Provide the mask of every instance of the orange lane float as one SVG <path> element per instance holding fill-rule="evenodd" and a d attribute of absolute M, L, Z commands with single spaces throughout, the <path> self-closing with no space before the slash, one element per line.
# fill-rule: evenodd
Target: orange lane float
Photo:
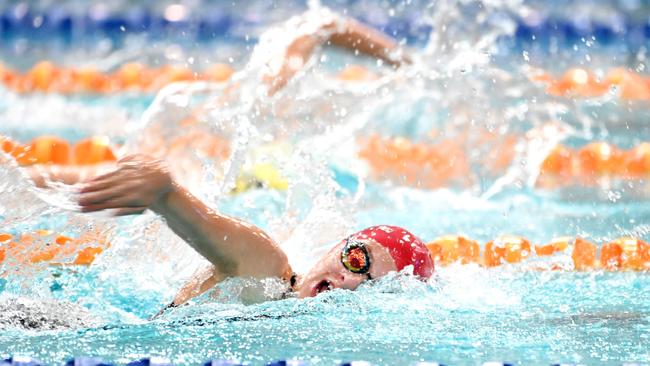
<path fill-rule="evenodd" d="M 568 70 L 561 78 L 555 80 L 549 77 L 547 92 L 552 95 L 569 96 L 596 97 L 605 94 L 609 88 L 609 84 L 600 80 L 591 72 L 583 69 L 576 68 Z"/>
<path fill-rule="evenodd" d="M 513 236 L 502 236 L 487 243 L 484 248 L 483 258 L 478 242 L 461 235 L 449 235 L 435 239 L 427 244 L 437 266 L 446 266 L 453 263 L 468 264 L 472 263 L 490 268 L 508 264 L 525 264 L 525 260 L 535 257 L 545 257 L 564 253 L 570 250 L 573 264 L 573 269 L 560 265 L 553 265 L 547 268 L 554 270 L 570 270 L 583 271 L 594 270 L 617 271 L 650 271 L 650 244 L 640 239 L 631 237 L 622 237 L 601 245 L 599 258 L 597 245 L 582 238 L 563 237 L 554 239 L 545 244 L 535 245 L 523 237 Z M 95 232 L 84 233 L 78 238 L 61 235 L 49 230 L 37 230 L 31 233 L 18 234 L 0 233 L 0 266 L 45 264 L 56 265 L 90 265 L 105 250 L 111 246 L 103 233 Z M 532 269 L 541 269 L 533 265 Z"/>
<path fill-rule="evenodd" d="M 78 142 L 71 148 L 69 143 L 61 138 L 49 136 L 43 136 L 35 138 L 30 144 L 24 145 L 5 137 L 0 136 L 0 144 L 3 151 L 15 158 L 18 163 L 23 166 L 35 164 L 80 165 L 87 165 L 115 161 L 116 157 L 109 144 L 109 139 L 106 137 L 93 137 L 82 140 Z"/>
<path fill-rule="evenodd" d="M 0 64 L 0 81 L 7 87 L 19 93 L 50 92 L 67 94 L 76 93 L 92 93 L 99 94 L 120 92 L 130 90 L 145 92 L 154 92 L 172 82 L 198 80 L 217 82 L 226 82 L 235 71 L 229 65 L 218 63 L 210 66 L 200 73 L 183 66 L 170 65 L 154 68 L 136 62 L 126 63 L 111 73 L 104 73 L 91 67 L 71 68 L 59 67 L 49 61 L 42 61 L 35 64 L 31 69 L 23 74 Z"/>
<path fill-rule="evenodd" d="M 477 242 L 469 239 L 463 236 L 455 235 L 451 235 L 441 237 L 427 244 L 427 246 L 430 251 L 435 262 L 446 265 L 455 262 L 459 261 L 464 264 L 475 263 L 480 260 L 480 248 Z"/>
<path fill-rule="evenodd" d="M 555 238 L 551 240 L 548 244 L 540 245 L 535 245 L 534 248 L 535 254 L 539 256 L 550 256 L 556 253 L 564 251 L 569 245 L 572 239 L 569 237 L 562 237 L 560 238 Z"/>
<path fill-rule="evenodd" d="M 45 164 L 50 163 L 60 165 L 67 165 L 70 160 L 70 146 L 68 142 L 60 138 L 48 136 L 42 136 L 34 139 L 29 146 L 29 150 L 35 160 L 35 164 Z"/>
<path fill-rule="evenodd" d="M 8 138 L 0 136 L 0 147 L 4 153 L 11 155 L 20 165 L 27 165 L 36 163 L 35 159 L 31 153 L 31 150 L 29 146 L 20 144 Z"/>
<path fill-rule="evenodd" d="M 545 159 L 540 168 L 540 175 L 537 183 L 538 187 L 551 188 L 578 183 L 585 184 L 594 183 L 599 178 L 605 177 L 623 179 L 642 179 L 650 176 L 650 143 L 644 142 L 629 150 L 623 150 L 614 145 L 603 142 L 593 142 L 576 150 L 560 145 L 556 146 Z"/>
<path fill-rule="evenodd" d="M 615 146 L 602 142 L 593 142 L 581 148 L 576 155 L 576 167 L 580 170 L 579 174 L 583 176 L 610 175 L 618 174 L 621 170 L 623 157 L 623 152 Z"/>
<path fill-rule="evenodd" d="M 633 71 L 622 68 L 615 68 L 610 70 L 602 77 L 597 76 L 591 71 L 581 68 L 573 68 L 566 71 L 563 75 L 558 78 L 554 77 L 548 73 L 538 70 L 532 72 L 530 78 L 531 80 L 545 84 L 547 93 L 555 96 L 589 98 L 600 97 L 611 91 L 616 92 L 623 100 L 650 100 L 650 77 L 644 77 Z"/>
<path fill-rule="evenodd" d="M 485 245 L 484 264 L 489 267 L 497 266 L 503 263 L 504 261 L 508 263 L 517 263 L 531 255 L 531 246 L 529 241 L 521 237 L 509 236 L 503 236 L 489 242 Z"/>
<path fill-rule="evenodd" d="M 650 270 L 650 244 L 636 238 L 625 237 L 619 238 L 611 242 L 604 244 L 601 250 L 601 264 L 606 268 L 610 270 L 618 270 L 623 268 L 635 270 Z"/>
<path fill-rule="evenodd" d="M 627 178 L 635 179 L 647 176 L 650 172 L 650 143 L 645 142 L 624 153 L 623 160 L 624 171 Z"/>
<path fill-rule="evenodd" d="M 37 230 L 32 233 L 26 233 L 16 236 L 6 233 L 0 233 L 0 265 L 11 266 L 16 265 L 20 266 L 44 263 L 52 265 L 80 265 L 87 266 L 93 263 L 97 256 L 111 245 L 102 234 L 92 232 L 86 233 L 77 238 L 73 238 L 55 233 L 49 230 Z"/>
<path fill-rule="evenodd" d="M 424 188 L 436 188 L 459 182 L 466 182 L 470 172 L 469 166 L 464 151 L 460 145 L 451 141 L 445 141 L 435 144 L 414 143 L 404 138 L 399 138 L 388 139 L 373 135 L 360 144 L 359 156 L 368 162 L 375 178 L 399 180 L 408 185 Z"/>
<path fill-rule="evenodd" d="M 572 258 L 575 270 L 586 270 L 591 268 L 595 268 L 597 263 L 596 255 L 597 251 L 596 245 L 579 237 L 574 240 L 574 248 L 572 252 Z"/>
<path fill-rule="evenodd" d="M 109 144 L 109 138 L 104 136 L 96 136 L 82 140 L 76 143 L 73 148 L 72 159 L 72 163 L 78 165 L 87 165 L 101 163 L 103 162 L 116 161 L 116 157 Z"/>
<path fill-rule="evenodd" d="M 401 137 L 387 138 L 373 135 L 359 143 L 359 157 L 367 162 L 374 178 L 392 180 L 407 185 L 422 188 L 437 188 L 470 181 L 471 173 L 465 152 L 460 142 L 448 140 L 438 143 L 417 143 Z M 614 145 L 603 142 L 592 142 L 578 149 L 574 149 L 558 144 L 548 155 L 540 166 L 540 174 L 537 181 L 537 188 L 554 188 L 578 184 L 583 185 L 591 185 L 597 183 L 600 178 L 605 177 L 621 179 L 640 179 L 650 177 L 650 143 L 644 142 L 628 150 L 621 149 Z M 508 153 L 501 154 L 493 151 L 488 160 L 493 162 L 490 171 L 504 171 L 514 158 Z M 505 149 L 507 145 L 514 146 L 514 141 L 495 150 Z"/>
<path fill-rule="evenodd" d="M 598 257 L 598 247 L 593 243 L 579 237 L 575 238 L 568 237 L 556 238 L 545 244 L 533 245 L 525 238 L 514 236 L 503 236 L 487 243 L 484 248 L 483 257 L 480 257 L 480 249 L 477 242 L 462 236 L 444 236 L 428 243 L 427 245 L 437 265 L 444 266 L 457 262 L 464 264 L 473 263 L 487 267 L 495 267 L 508 264 L 524 263 L 525 260 L 534 256 L 545 257 L 571 250 L 571 257 L 573 264 L 573 269 L 579 271 L 603 269 L 609 271 L 650 271 L 650 245 L 641 239 L 629 237 L 623 237 L 604 244 L 600 247 L 600 257 Z M 552 265 L 548 268 L 556 270 L 562 269 L 566 270 L 571 269 L 561 265 Z"/>

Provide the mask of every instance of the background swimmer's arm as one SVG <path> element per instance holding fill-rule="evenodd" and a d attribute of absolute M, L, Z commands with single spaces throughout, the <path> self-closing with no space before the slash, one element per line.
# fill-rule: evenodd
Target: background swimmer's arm
<path fill-rule="evenodd" d="M 287 83 L 298 71 L 302 69 L 313 52 L 314 48 L 320 44 L 319 40 L 311 35 L 297 37 L 286 49 L 283 62 L 279 71 L 273 75 L 265 75 L 263 80 L 268 86 L 268 94 L 272 95 L 284 87 Z"/>
<path fill-rule="evenodd" d="M 318 45 L 329 44 L 380 59 L 393 66 L 399 66 L 403 63 L 409 63 L 410 59 L 402 52 L 398 52 L 400 46 L 395 40 L 379 31 L 350 18 L 341 18 L 325 24 L 311 34 L 303 35 L 293 40 L 286 49 L 283 63 L 278 73 L 274 75 L 268 75 L 264 78 L 264 82 L 269 85 L 269 95 L 273 95 L 279 90 L 305 65 Z M 319 33 L 327 34 L 327 37 L 319 36 Z"/>
<path fill-rule="evenodd" d="M 118 169 L 110 173 L 99 176 L 88 182 L 81 192 L 79 203 L 85 213 L 110 209 L 117 209 L 117 215 L 138 214 L 150 209 L 162 216 L 169 227 L 199 253 L 214 265 L 217 271 L 224 276 L 243 276 L 260 278 L 275 277 L 290 278 L 291 272 L 286 255 L 267 234 L 250 223 L 218 213 L 210 208 L 179 185 L 174 182 L 164 162 L 150 158 L 136 155 L 125 158 L 118 162 Z"/>
<path fill-rule="evenodd" d="M 336 24 L 328 26 L 336 31 L 328 38 L 328 43 L 356 52 L 380 59 L 394 66 L 400 66 L 403 62 L 410 63 L 409 59 L 404 54 L 400 54 L 398 42 L 392 38 L 378 30 L 350 18 L 345 18 L 343 27 Z"/>

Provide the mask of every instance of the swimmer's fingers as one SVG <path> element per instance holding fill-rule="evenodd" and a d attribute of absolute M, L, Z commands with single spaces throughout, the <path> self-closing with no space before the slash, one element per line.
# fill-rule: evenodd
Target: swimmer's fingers
<path fill-rule="evenodd" d="M 86 182 L 80 191 L 81 194 L 93 192 L 97 192 L 131 184 L 132 185 L 137 185 L 142 183 L 137 169 L 132 167 L 121 167 L 120 169 L 98 176 Z"/>
<path fill-rule="evenodd" d="M 78 199 L 78 204 L 82 207 L 82 211 L 86 212 L 97 211 L 106 209 L 121 208 L 148 207 L 153 201 L 153 197 L 151 193 L 146 190 L 146 182 L 138 181 L 128 181 L 119 183 L 107 189 L 92 192 L 82 193 Z"/>
<path fill-rule="evenodd" d="M 141 209 L 146 206 L 138 199 L 132 196 L 125 196 L 121 197 L 117 197 L 106 200 L 102 202 L 94 203 L 87 203 L 83 204 L 80 201 L 81 211 L 86 213 L 91 212 L 101 211 L 109 209 L 128 210 L 134 209 L 134 211 L 137 209 L 143 210 Z"/>
<path fill-rule="evenodd" d="M 111 178 L 106 180 L 98 181 L 90 181 L 84 184 L 82 188 L 79 191 L 79 193 L 83 194 L 101 191 L 109 189 L 115 185 L 115 183 Z"/>
<path fill-rule="evenodd" d="M 140 163 L 143 161 L 147 161 L 152 159 L 142 154 L 132 154 L 130 155 L 124 156 L 124 157 L 118 160 L 118 164 L 122 165 L 124 163 L 129 163 L 133 162 Z"/>
<path fill-rule="evenodd" d="M 147 210 L 147 207 L 131 207 L 129 208 L 122 208 L 117 210 L 114 214 L 114 216 L 138 215 L 139 215 L 143 213 Z"/>
<path fill-rule="evenodd" d="M 81 206 L 90 206 L 90 205 L 103 203 L 121 197 L 126 196 L 129 192 L 131 188 L 127 185 L 118 185 L 116 186 L 109 186 L 106 188 L 88 192 L 83 192 L 79 195 L 78 200 L 78 204 Z"/>
<path fill-rule="evenodd" d="M 119 178 L 122 172 L 119 169 L 114 171 L 94 177 L 86 182 L 81 189 L 79 193 L 83 193 L 94 192 L 104 190 L 109 188 L 115 185 L 119 180 Z"/>

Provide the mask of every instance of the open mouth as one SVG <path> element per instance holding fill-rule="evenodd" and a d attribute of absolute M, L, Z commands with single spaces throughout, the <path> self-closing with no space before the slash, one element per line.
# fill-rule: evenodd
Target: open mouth
<path fill-rule="evenodd" d="M 314 295 L 317 295 L 321 293 L 329 291 L 333 289 L 331 282 L 327 280 L 321 280 L 314 288 Z"/>

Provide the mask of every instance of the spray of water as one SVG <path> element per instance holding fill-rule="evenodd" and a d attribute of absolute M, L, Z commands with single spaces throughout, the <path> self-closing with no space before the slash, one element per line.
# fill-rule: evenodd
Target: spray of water
<path fill-rule="evenodd" d="M 413 62 L 395 71 L 378 64 L 379 79 L 351 86 L 328 77 L 327 52 L 319 49 L 283 90 L 271 95 L 263 77 L 276 71 L 290 42 L 337 17 L 312 0 L 307 14 L 264 32 L 247 65 L 224 86 L 206 83 L 177 83 L 162 90 L 139 119 L 128 124 L 124 153 L 141 152 L 168 159 L 179 180 L 216 209 L 231 199 L 228 195 L 245 166 L 270 160 L 289 181 L 280 215 L 265 218 L 267 229 L 287 252 L 295 269 L 305 271 L 322 251 L 357 225 L 354 215 L 386 197 L 365 187 L 372 184 L 368 168 L 357 156 L 359 140 L 375 132 L 431 143 L 450 138 L 459 143 L 471 168 L 464 184 L 454 187 L 470 205 L 480 206 L 504 190 L 532 188 L 541 162 L 552 147 L 562 139 L 591 129 L 592 118 L 585 114 L 575 116 L 576 121 L 560 122 L 568 111 L 577 109 L 570 102 L 550 98 L 526 80 L 526 66 L 493 64 L 498 38 L 514 33 L 513 18 L 528 10 L 519 0 L 442 0 L 430 3 L 424 16 L 433 28 L 428 45 L 420 50 L 410 50 Z M 73 283 L 80 287 L 84 281 L 104 284 L 102 294 L 89 289 L 64 291 L 64 296 L 98 299 L 108 293 L 119 299 L 133 294 L 134 289 L 157 293 L 160 298 L 170 298 L 179 284 L 206 263 L 152 215 L 118 221 L 75 214 L 73 191 L 58 187 L 45 193 L 30 185 L 18 168 L 6 163 L 0 165 L 0 215 L 7 230 L 35 227 L 44 221 L 75 235 L 95 226 L 110 232 L 111 249 L 101 256 L 85 277 Z M 359 184 L 354 194 L 340 194 L 341 187 L 332 174 L 332 167 L 348 172 Z M 418 201 L 420 192 L 391 187 L 390 183 L 380 187 L 391 196 Z M 209 136 L 211 146 L 224 146 L 217 152 L 188 147 L 189 142 Z M 498 165 L 493 151 L 511 147 L 512 163 Z M 453 298 L 463 291 L 452 286 L 445 289 Z M 83 108 L 76 109 L 75 119 L 84 117 Z M 477 294 L 482 302 L 492 301 Z"/>

